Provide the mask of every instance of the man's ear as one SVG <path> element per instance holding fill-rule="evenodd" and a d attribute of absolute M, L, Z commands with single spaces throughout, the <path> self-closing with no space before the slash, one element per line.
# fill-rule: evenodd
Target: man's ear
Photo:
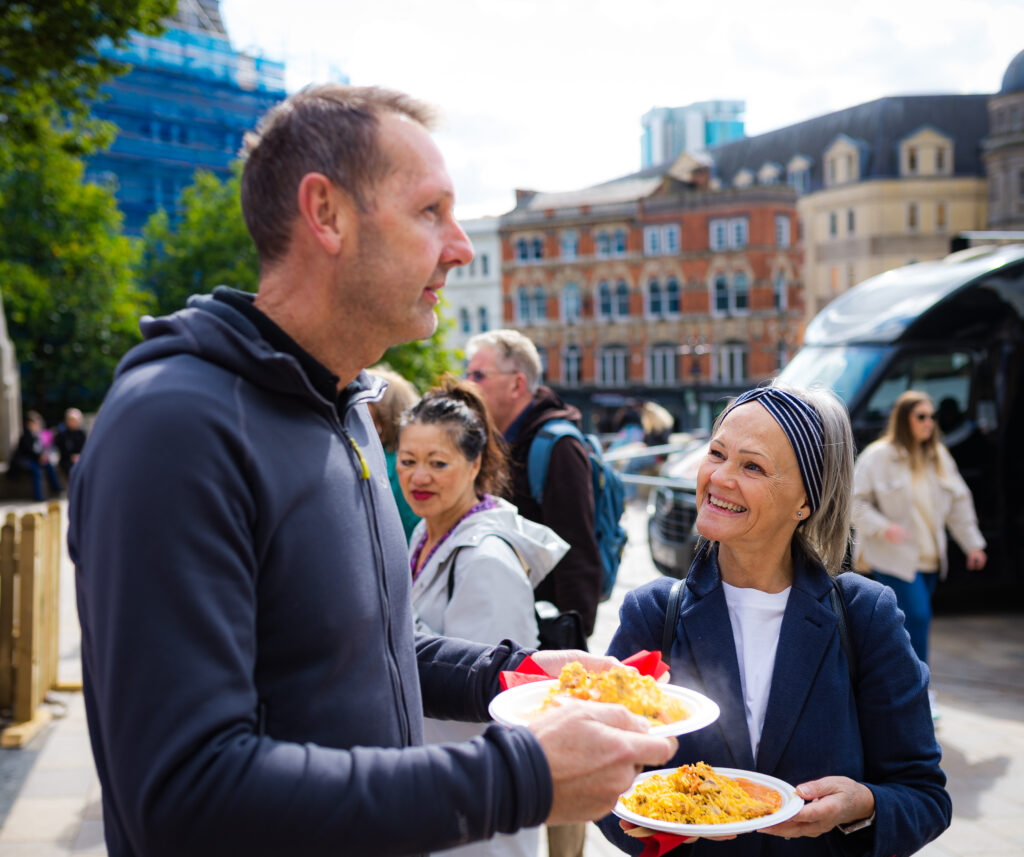
<path fill-rule="evenodd" d="M 297 192 L 297 200 L 300 217 L 314 239 L 331 255 L 337 255 L 351 239 L 355 222 L 355 208 L 349 197 L 321 173 L 312 172 L 303 176 Z"/>

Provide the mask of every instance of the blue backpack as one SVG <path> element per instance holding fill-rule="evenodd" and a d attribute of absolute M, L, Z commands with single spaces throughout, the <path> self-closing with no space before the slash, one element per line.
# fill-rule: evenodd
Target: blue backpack
<path fill-rule="evenodd" d="M 601 601 L 609 597 L 614 586 L 627 536 L 620 522 L 624 509 L 624 490 L 621 476 L 604 458 L 600 442 L 594 434 L 585 435 L 572 423 L 567 420 L 559 419 L 550 421 L 543 425 L 532 442 L 528 453 L 527 470 L 530 492 L 537 503 L 541 504 L 552 447 L 560 439 L 567 436 L 577 439 L 588 453 L 591 465 L 595 511 L 595 534 L 603 569 Z"/>

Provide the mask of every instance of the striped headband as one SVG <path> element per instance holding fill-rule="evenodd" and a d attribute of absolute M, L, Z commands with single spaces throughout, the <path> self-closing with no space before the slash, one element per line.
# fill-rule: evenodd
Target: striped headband
<path fill-rule="evenodd" d="M 779 424 L 789 440 L 796 455 L 811 514 L 820 506 L 822 495 L 824 428 L 819 414 L 813 407 L 798 397 L 775 387 L 763 387 L 750 390 L 742 394 L 731 404 L 726 413 L 742 404 L 753 401 L 759 402 Z"/>

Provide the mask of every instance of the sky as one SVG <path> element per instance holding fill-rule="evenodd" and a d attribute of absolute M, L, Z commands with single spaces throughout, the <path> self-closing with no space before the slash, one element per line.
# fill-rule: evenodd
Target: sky
<path fill-rule="evenodd" d="M 233 47 L 285 62 L 287 90 L 347 75 L 352 84 L 385 86 L 402 90 L 440 108 L 443 123 L 435 135 L 455 184 L 458 216 L 464 218 L 503 214 L 514 206 L 514 188 L 548 191 L 575 190 L 639 170 L 641 117 L 653 107 L 673 107 L 716 98 L 746 100 L 746 131 L 751 136 L 888 95 L 997 92 L 1010 59 L 1024 48 L 1024 0 L 864 0 L 842 4 L 824 0 L 710 0 L 362 0 L 221 0 L 221 10 Z"/>

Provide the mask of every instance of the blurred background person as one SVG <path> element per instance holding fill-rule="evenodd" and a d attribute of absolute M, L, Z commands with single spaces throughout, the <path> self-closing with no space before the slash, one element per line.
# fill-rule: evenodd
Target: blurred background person
<path fill-rule="evenodd" d="M 44 438 L 45 424 L 43 417 L 39 412 L 32 410 L 25 415 L 24 428 L 9 466 L 9 476 L 16 477 L 26 472 L 31 476 L 34 501 L 40 502 L 45 499 L 43 480 L 44 474 L 53 497 L 59 495 L 61 488 L 57 473 L 51 458 L 49 445 Z"/>
<path fill-rule="evenodd" d="M 538 643 L 533 590 L 569 548 L 551 529 L 521 517 L 510 503 L 496 496 L 507 486 L 506 458 L 484 403 L 471 384 L 448 381 L 442 387 L 430 391 L 403 416 L 398 441 L 397 467 L 402 490 L 411 508 L 424 519 L 414 531 L 410 546 L 413 608 L 419 630 L 486 643 L 514 639 L 531 648 Z M 540 828 L 531 828 L 442 852 L 465 857 L 536 857 Z M 485 725 L 425 718 L 424 741 L 435 743 L 467 740 L 483 732 Z"/>
<path fill-rule="evenodd" d="M 382 398 L 378 401 L 369 403 L 369 410 L 384 449 L 388 476 L 402 522 L 407 542 L 421 518 L 410 508 L 401 489 L 396 468 L 396 457 L 400 419 L 403 412 L 414 405 L 419 398 L 418 390 L 406 379 L 386 366 L 373 366 L 367 372 L 387 381 L 388 385 Z"/>
<path fill-rule="evenodd" d="M 56 434 L 54 445 L 59 455 L 58 466 L 67 482 L 73 465 L 77 462 L 86 442 L 86 433 L 83 427 L 83 415 L 79 409 L 72 407 L 65 411 L 63 423 L 59 427 Z"/>
<path fill-rule="evenodd" d="M 853 504 L 853 523 L 855 530 L 855 568 L 870 568 L 875 578 L 894 589 L 915 652 L 924 663 L 928 661 L 928 636 L 932 613 L 931 598 L 938 581 L 948 574 L 947 527 L 965 554 L 968 569 L 982 569 L 986 563 L 986 542 L 980 531 L 971 494 L 947 448 L 941 443 L 933 402 L 925 392 L 908 390 L 898 397 L 890 413 L 888 424 L 881 437 L 862 451 L 855 465 Z"/>

